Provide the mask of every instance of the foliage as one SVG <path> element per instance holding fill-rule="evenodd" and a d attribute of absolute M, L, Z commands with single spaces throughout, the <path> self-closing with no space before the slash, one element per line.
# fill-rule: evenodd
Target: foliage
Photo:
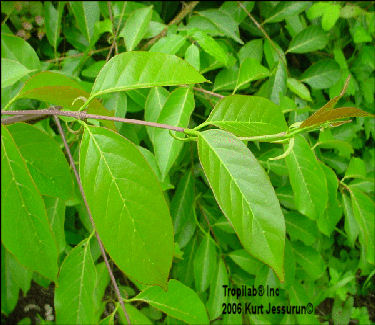
<path fill-rule="evenodd" d="M 374 194 L 375 150 L 374 146 L 375 16 L 373 3 L 272 1 L 268 2 L 192 2 L 182 5 L 171 2 L 37 2 L 2 2 L 1 59 L 2 117 L 9 117 L 14 110 L 43 110 L 53 105 L 75 114 L 59 117 L 85 193 L 82 198 L 77 180 L 65 155 L 69 155 L 51 117 L 41 116 L 36 120 L 26 117 L 27 123 L 11 123 L 2 119 L 1 146 L 2 317 L 7 318 L 16 307 L 20 288 L 25 296 L 33 281 L 45 287 L 54 282 L 54 311 L 57 324 L 114 324 L 115 318 L 119 323 L 160 324 L 186 323 L 193 324 L 278 324 L 331 322 L 341 324 L 355 319 L 362 325 L 375 320 L 363 298 L 374 292 L 375 211 Z M 126 316 L 116 296 L 105 288 L 112 285 L 100 251 L 101 242 L 109 256 L 126 309 Z M 282 313 L 289 306 L 312 308 L 306 313 Z M 81 111 L 106 117 L 82 119 Z M 275 308 L 275 312 L 260 312 L 261 308 Z M 95 236 L 90 213 L 101 241 Z M 114 117 L 133 119 L 121 121 Z"/>

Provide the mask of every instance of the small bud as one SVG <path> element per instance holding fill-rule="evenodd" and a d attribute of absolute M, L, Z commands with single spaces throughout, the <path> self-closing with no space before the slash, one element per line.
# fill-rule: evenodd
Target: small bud
<path fill-rule="evenodd" d="M 44 37 L 45 33 L 44 31 L 40 30 L 38 30 L 37 35 L 37 36 L 39 39 L 40 40 Z"/>
<path fill-rule="evenodd" d="M 23 38 L 25 38 L 26 34 L 26 31 L 22 29 L 20 30 L 16 33 L 16 36 Z"/>
<path fill-rule="evenodd" d="M 44 18 L 40 16 L 35 16 L 35 21 L 38 26 L 42 26 L 44 23 Z"/>
<path fill-rule="evenodd" d="M 31 23 L 26 21 L 25 20 L 22 24 L 22 27 L 26 30 L 28 31 L 32 30 L 33 27 Z"/>

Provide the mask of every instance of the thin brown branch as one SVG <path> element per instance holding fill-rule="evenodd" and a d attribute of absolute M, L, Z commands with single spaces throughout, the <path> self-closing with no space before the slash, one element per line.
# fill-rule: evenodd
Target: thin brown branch
<path fill-rule="evenodd" d="M 112 49 L 114 44 L 115 52 L 115 54 L 118 54 L 118 49 L 115 34 L 114 18 L 113 18 L 111 2 L 109 1 L 107 1 L 107 5 L 109 14 L 109 17 L 112 23 L 112 32 L 114 36 L 113 42 L 112 43 L 111 48 Z M 126 6 L 126 1 L 125 4 L 124 3 L 123 8 Z M 110 54 L 111 52 L 112 51 L 110 49 Z M 108 58 L 107 56 L 107 60 L 108 62 Z"/>
<path fill-rule="evenodd" d="M 167 129 L 179 132 L 184 132 L 185 130 L 184 128 L 153 122 L 144 121 L 140 120 L 133 119 L 129 119 L 117 117 L 105 116 L 93 114 L 89 114 L 82 111 L 61 111 L 53 109 L 46 109 L 42 110 L 35 110 L 1 111 L 1 115 L 39 115 L 66 116 L 71 117 L 82 120 L 85 119 L 90 119 L 107 120 L 126 123 L 133 124 L 142 125 L 160 128 Z M 15 122 L 9 122 L 9 118 L 1 121 L 2 124 L 10 124 Z"/>
<path fill-rule="evenodd" d="M 148 49 L 150 47 L 157 41 L 161 38 L 165 36 L 168 30 L 168 27 L 181 22 L 196 6 L 199 2 L 200 1 L 192 1 L 185 5 L 174 19 L 168 23 L 168 25 L 157 35 L 145 44 L 141 49 L 144 50 Z"/>
<path fill-rule="evenodd" d="M 238 4 L 245 12 L 256 26 L 264 35 L 269 41 L 271 45 L 274 49 L 280 58 L 284 65 L 286 69 L 286 70 L 288 74 L 287 63 L 284 59 L 279 50 L 275 45 L 271 38 L 270 38 L 268 34 L 264 29 L 256 20 L 246 8 L 240 1 L 237 1 Z"/>
<path fill-rule="evenodd" d="M 42 61 L 45 62 L 57 62 L 62 61 L 66 59 L 77 57 L 79 57 L 85 55 L 85 53 L 78 53 L 73 55 L 56 58 L 48 60 Z M 91 56 L 91 55 L 105 51 L 106 51 L 111 48 L 110 47 L 107 47 L 103 48 L 96 50 L 89 51 L 88 55 Z"/>
<path fill-rule="evenodd" d="M 95 223 L 90 210 L 84 191 L 79 175 L 77 170 L 68 144 L 63 130 L 61 124 L 59 120 L 56 116 L 53 116 L 55 122 L 57 126 L 59 132 L 64 144 L 67 154 L 69 158 L 70 164 L 74 172 L 84 203 L 89 216 L 90 221 L 95 232 L 96 237 L 99 244 L 100 250 L 104 260 L 111 279 L 113 285 L 118 299 L 120 303 L 122 308 L 128 324 L 131 324 L 129 316 L 126 311 L 124 303 L 118 286 L 115 279 L 107 258 L 105 250 L 100 237 L 96 229 Z"/>
<path fill-rule="evenodd" d="M 217 93 L 206 90 L 202 88 L 194 87 L 193 88 L 194 90 L 207 94 L 213 96 L 221 98 L 222 98 L 226 97 L 222 95 Z"/>
<path fill-rule="evenodd" d="M 112 33 L 114 34 L 114 38 L 111 45 L 110 50 L 107 56 L 106 61 L 108 61 L 111 55 L 114 45 L 116 45 L 115 49 L 115 53 L 116 55 L 118 54 L 118 50 L 116 41 L 120 28 L 122 20 L 125 10 L 127 3 L 128 2 L 125 2 L 122 9 L 119 21 L 116 32 Z M 113 29 L 114 27 L 114 20 L 113 22 Z"/>

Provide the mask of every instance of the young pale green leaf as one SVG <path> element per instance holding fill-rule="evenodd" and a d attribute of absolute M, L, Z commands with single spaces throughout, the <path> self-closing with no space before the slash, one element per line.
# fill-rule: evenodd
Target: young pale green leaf
<path fill-rule="evenodd" d="M 287 127 L 284 117 L 279 106 L 273 103 L 269 100 L 262 97 L 239 95 L 226 96 L 218 102 L 207 120 L 207 122 L 227 131 L 231 132 L 237 136 L 248 137 L 275 134 L 286 131 Z"/>
<path fill-rule="evenodd" d="M 211 281 L 215 274 L 217 269 L 217 254 L 215 245 L 213 241 L 208 234 L 202 240 L 198 248 L 195 253 L 194 264 L 194 271 L 195 287 L 198 292 L 203 292 L 207 290 L 209 286 Z"/>
<path fill-rule="evenodd" d="M 246 145 L 233 135 L 221 130 L 209 130 L 200 133 L 198 140 L 198 150 L 200 161 L 215 197 L 225 215 L 233 227 L 244 248 L 252 255 L 270 266 L 282 282 L 284 278 L 284 259 L 285 225 L 283 216 L 276 195 L 268 177 Z"/>
<path fill-rule="evenodd" d="M 241 64 L 245 59 L 249 58 L 253 58 L 259 63 L 261 63 L 262 59 L 263 51 L 263 43 L 262 39 L 255 39 L 247 43 L 239 50 L 238 55 L 240 63 Z"/>
<path fill-rule="evenodd" d="M 171 93 L 165 103 L 161 111 L 157 122 L 185 128 L 187 127 L 193 110 L 194 110 L 195 105 L 193 92 L 188 88 L 178 88 Z M 163 180 L 164 179 L 177 158 L 182 149 L 183 145 L 181 141 L 175 139 L 169 134 L 169 130 L 159 128 L 154 130 L 154 153 L 159 165 Z"/>
<path fill-rule="evenodd" d="M 56 279 L 57 271 L 57 249 L 46 213 L 45 206 L 37 188 L 28 170 L 24 159 L 11 134 L 6 127 L 2 126 L 1 139 L 1 160 L 2 164 L 1 173 L 2 180 L 1 193 L 1 230 L 2 242 L 7 249 L 25 266 L 31 271 L 35 271 L 47 278 L 53 281 Z"/>
<path fill-rule="evenodd" d="M 69 166 L 59 146 L 52 137 L 38 128 L 28 124 L 22 123 L 17 123 L 7 127 L 12 136 L 21 154 L 25 160 L 28 169 L 39 191 L 42 195 L 46 195 L 54 197 L 59 197 L 65 200 L 72 198 L 73 194 L 73 181 Z"/>
<path fill-rule="evenodd" d="M 325 270 L 326 266 L 322 257 L 313 247 L 309 246 L 305 246 L 302 242 L 298 241 L 294 242 L 292 240 L 291 244 L 295 256 L 297 257 L 296 260 L 308 275 L 310 279 L 314 281 L 321 277 Z"/>
<path fill-rule="evenodd" d="M 161 111 L 170 93 L 165 88 L 159 87 L 153 87 L 150 91 L 146 100 L 145 107 L 145 111 L 144 116 L 146 121 L 153 122 L 157 122 Z M 155 141 L 153 140 L 155 128 L 149 127 L 151 128 L 145 128 L 152 142 Z"/>
<path fill-rule="evenodd" d="M 24 296 L 28 291 L 31 284 L 32 272 L 28 271 L 24 266 L 20 264 L 14 256 L 1 244 L 1 312 L 7 315 L 11 313 L 16 305 L 19 297 L 19 290 L 22 289 Z"/>
<path fill-rule="evenodd" d="M 297 15 L 303 11 L 312 4 L 308 1 L 304 2 L 288 1 L 280 1 L 274 8 L 268 17 L 264 20 L 264 24 L 268 23 L 272 23 L 279 22 L 285 19 L 290 16 Z"/>
<path fill-rule="evenodd" d="M 358 225 L 359 231 L 359 239 L 366 258 L 366 261 L 371 264 L 375 263 L 374 251 L 375 245 L 375 241 L 373 229 L 375 228 L 375 204 L 373 200 L 361 191 L 355 188 L 349 186 L 349 188 L 354 216 Z"/>
<path fill-rule="evenodd" d="M 229 281 L 227 271 L 224 262 L 220 257 L 216 273 L 211 282 L 210 287 L 210 293 L 209 298 L 206 304 L 208 312 L 209 312 L 210 320 L 213 320 L 219 317 L 222 313 L 222 304 L 225 304 L 227 301 L 227 297 L 224 293 L 223 285 L 229 285 Z"/>
<path fill-rule="evenodd" d="M 307 101 L 312 101 L 309 90 L 303 83 L 296 79 L 292 78 L 288 78 L 287 81 L 287 86 L 290 90 L 301 98 Z"/>
<path fill-rule="evenodd" d="M 269 76 L 269 70 L 263 66 L 255 59 L 250 57 L 246 59 L 241 63 L 238 77 L 237 84 L 235 90 L 235 91 L 239 88 L 248 83 L 255 80 L 263 79 Z"/>
<path fill-rule="evenodd" d="M 207 80 L 201 75 L 189 64 L 176 56 L 160 53 L 140 52 L 134 52 L 122 53 L 110 59 L 100 72 L 96 79 L 91 94 L 91 98 L 101 94 L 134 89 L 139 88 L 146 88 L 162 86 L 173 86 L 182 84 L 201 83 Z"/>
<path fill-rule="evenodd" d="M 354 216 L 352 205 L 350 198 L 344 193 L 342 195 L 342 202 L 345 218 L 345 226 L 344 224 L 345 233 L 347 234 L 349 243 L 350 243 L 351 247 L 354 247 L 354 244 L 359 234 L 359 228 L 355 217 Z"/>
<path fill-rule="evenodd" d="M 240 38 L 238 24 L 226 11 L 222 11 L 217 9 L 209 9 L 204 11 L 199 11 L 198 14 L 206 18 L 219 30 L 225 35 L 231 38 L 237 42 L 243 45 L 243 41 Z"/>
<path fill-rule="evenodd" d="M 299 135 L 294 138 L 294 145 L 289 155 L 285 158 L 289 173 L 290 182 L 292 186 L 294 194 L 294 198 L 297 209 L 303 214 L 312 219 L 318 219 L 319 217 L 324 211 L 327 205 L 327 184 L 325 175 L 314 154 L 307 142 L 302 136 Z"/>
<path fill-rule="evenodd" d="M 57 198 L 46 196 L 44 196 L 44 201 L 46 208 L 47 215 L 56 241 L 58 250 L 58 253 L 62 253 L 64 251 L 66 246 L 64 225 L 65 221 L 65 202 L 61 198 Z"/>
<path fill-rule="evenodd" d="M 323 13 L 322 22 L 322 27 L 324 31 L 329 31 L 333 27 L 340 16 L 340 10 L 341 8 L 339 4 L 331 3 L 329 3 L 329 4 L 325 9 Z"/>
<path fill-rule="evenodd" d="M 56 52 L 58 44 L 61 26 L 61 22 L 62 14 L 64 9 L 65 3 L 64 1 L 58 2 L 58 9 L 56 9 L 50 1 L 44 2 L 44 12 L 46 31 L 46 35 L 48 40 L 50 44 Z"/>
<path fill-rule="evenodd" d="M 126 302 L 125 307 L 126 311 L 130 319 L 130 323 L 135 325 L 139 324 L 140 325 L 151 325 L 153 324 L 151 320 L 147 317 L 145 315 L 143 312 L 134 306 Z M 127 324 L 127 320 L 125 316 L 121 307 L 118 308 L 118 313 L 120 317 L 121 323 L 122 324 Z M 115 324 L 111 323 L 111 325 Z"/>
<path fill-rule="evenodd" d="M 124 27 L 120 33 L 119 37 L 124 37 L 125 44 L 127 51 L 132 51 L 138 44 L 144 36 L 148 28 L 148 26 L 151 20 L 152 14 L 152 6 L 148 6 L 150 7 L 140 8 L 132 12 L 130 16 L 127 19 Z"/>
<path fill-rule="evenodd" d="M 186 49 L 185 54 L 185 60 L 189 63 L 198 71 L 200 70 L 200 52 L 199 48 L 194 44 L 192 44 Z"/>
<path fill-rule="evenodd" d="M 155 52 L 168 54 L 173 55 L 175 54 L 181 49 L 185 42 L 185 37 L 178 34 L 171 34 L 167 36 L 160 39 L 150 48 L 149 52 Z"/>
<path fill-rule="evenodd" d="M 76 98 L 81 97 L 88 98 L 89 94 L 75 81 L 60 73 L 48 71 L 45 71 L 34 75 L 27 81 L 19 93 L 12 100 L 12 102 L 21 98 L 28 98 L 43 101 L 55 105 L 59 105 L 66 109 L 75 111 L 79 109 L 82 104 L 82 100 L 75 100 Z M 108 110 L 95 98 L 88 106 L 88 113 L 108 116 L 112 116 L 114 115 L 113 111 Z M 115 129 L 114 123 L 111 121 L 103 121 L 103 125 L 107 126 L 108 128 Z"/>
<path fill-rule="evenodd" d="M 179 320 L 181 320 L 189 324 L 209 324 L 209 321 L 205 307 L 199 297 L 194 291 L 177 280 L 171 279 L 168 284 L 168 288 L 167 292 L 163 291 L 160 287 L 153 286 L 146 289 L 138 295 L 130 300 L 133 301 L 143 301 L 171 316 Z"/>
<path fill-rule="evenodd" d="M 185 173 L 179 182 L 175 193 L 171 201 L 170 210 L 172 217 L 174 226 L 175 240 L 181 248 L 185 247 L 192 237 L 195 231 L 196 225 L 194 217 L 194 198 L 195 200 L 194 191 L 194 179 L 191 171 Z"/>
<path fill-rule="evenodd" d="M 228 256 L 242 269 L 250 274 L 254 275 L 258 274 L 259 270 L 263 265 L 263 264 L 253 257 L 246 251 L 242 249 L 238 250 L 236 250 L 229 253 Z"/>
<path fill-rule="evenodd" d="M 286 230 L 289 235 L 291 240 L 295 241 L 296 240 L 301 240 L 304 244 L 311 247 L 319 236 L 319 232 L 316 223 L 295 211 L 289 211 L 286 213 L 284 213 L 286 226 Z"/>
<path fill-rule="evenodd" d="M 84 240 L 71 250 L 65 259 L 61 267 L 55 291 L 54 304 L 56 312 L 56 320 L 58 324 L 93 324 L 96 322 L 95 315 L 95 310 L 93 306 L 95 303 L 95 287 L 97 274 L 90 250 L 90 238 Z"/>
<path fill-rule="evenodd" d="M 313 25 L 306 28 L 297 34 L 291 41 L 288 48 L 287 52 L 296 53 L 304 53 L 311 52 L 322 49 L 328 44 L 328 36 L 319 26 Z"/>
<path fill-rule="evenodd" d="M 92 43 L 94 31 L 95 22 L 99 21 L 100 15 L 99 3 L 96 1 L 70 1 L 69 4 L 72 11 L 75 17 L 80 30 L 84 37 L 90 45 Z"/>
<path fill-rule="evenodd" d="M 225 50 L 210 36 L 206 33 L 202 31 L 197 31 L 192 34 L 192 36 L 199 44 L 205 52 L 212 56 L 218 61 L 224 64 L 225 65 L 227 65 L 228 60 L 228 56 Z"/>
<path fill-rule="evenodd" d="M 329 88 L 333 85 L 340 79 L 341 75 L 341 71 L 339 65 L 332 59 L 323 59 L 313 64 L 303 73 L 301 77 L 301 81 L 309 84 L 312 88 L 319 89 Z"/>
<path fill-rule="evenodd" d="M 361 158 L 353 157 L 352 157 L 349 163 L 349 165 L 345 173 L 345 178 L 366 178 L 366 167 L 365 163 Z"/>
<path fill-rule="evenodd" d="M 1 58 L 5 58 L 17 61 L 23 65 L 29 70 L 40 69 L 40 62 L 38 56 L 32 46 L 23 39 L 10 34 L 5 33 L 1 33 Z"/>
<path fill-rule="evenodd" d="M 165 201 L 159 181 L 149 165 L 134 144 L 121 136 L 104 128 L 86 127 L 80 148 L 80 174 L 88 202 L 95 222 L 96 228 L 109 255 L 123 272 L 146 284 L 155 284 L 165 287 L 171 265 L 173 253 L 173 228 L 167 205 Z"/>
<path fill-rule="evenodd" d="M 1 87 L 2 89 L 11 86 L 24 77 L 31 73 L 33 71 L 28 69 L 18 61 L 10 59 L 2 58 L 1 59 L 1 67 L 2 65 L 1 74 Z"/>

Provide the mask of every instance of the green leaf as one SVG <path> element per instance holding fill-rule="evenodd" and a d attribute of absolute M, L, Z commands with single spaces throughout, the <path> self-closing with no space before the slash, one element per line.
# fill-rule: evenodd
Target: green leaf
<path fill-rule="evenodd" d="M 56 10 L 52 3 L 53 2 L 48 1 L 44 3 L 44 14 L 46 30 L 46 35 L 49 42 L 56 52 L 58 44 L 61 25 L 61 21 L 63 10 L 64 10 L 65 2 L 58 2 L 58 9 Z"/>
<path fill-rule="evenodd" d="M 70 7 L 75 17 L 80 30 L 90 45 L 92 42 L 94 31 L 94 26 L 97 21 L 99 21 L 100 16 L 100 12 L 99 5 L 98 1 L 89 1 L 91 2 L 83 1 L 69 1 Z"/>
<path fill-rule="evenodd" d="M 177 34 L 171 34 L 167 36 L 160 39 L 150 48 L 149 52 L 155 52 L 168 54 L 172 55 L 177 53 L 184 44 L 185 42 L 185 37 Z"/>
<path fill-rule="evenodd" d="M 283 115 L 279 106 L 276 105 L 269 100 L 262 97 L 255 96 L 235 95 L 230 96 L 226 96 L 218 102 L 207 120 L 207 122 L 227 131 L 231 132 L 237 136 L 248 137 L 279 133 L 287 130 L 287 126 Z"/>
<path fill-rule="evenodd" d="M 194 44 L 192 44 L 186 49 L 185 54 L 185 60 L 189 63 L 198 71 L 200 70 L 200 52 L 199 48 Z"/>
<path fill-rule="evenodd" d="M 259 270 L 263 265 L 263 264 L 258 261 L 258 260 L 254 258 L 246 251 L 242 249 L 238 250 L 236 250 L 229 253 L 228 256 L 238 265 L 245 271 L 252 275 L 254 275 L 258 274 Z"/>
<path fill-rule="evenodd" d="M 312 246 L 319 236 L 319 232 L 316 223 L 295 211 L 289 211 L 284 214 L 285 218 L 286 228 L 287 232 L 289 235 L 291 240 L 295 241 L 296 240 L 301 240 L 304 244 L 308 246 Z"/>
<path fill-rule="evenodd" d="M 61 198 L 57 198 L 45 196 L 44 201 L 46 208 L 47 215 L 52 228 L 57 245 L 58 253 L 62 253 L 65 249 L 66 245 L 65 238 L 65 231 L 64 227 L 65 219 L 65 203 Z"/>
<path fill-rule="evenodd" d="M 1 174 L 2 179 L 1 194 L 1 211 L 2 215 L 1 222 L 1 230 L 2 242 L 7 249 L 25 266 L 30 270 L 38 272 L 42 275 L 51 280 L 55 280 L 57 273 L 57 250 L 48 219 L 43 201 L 27 168 L 25 161 L 20 152 L 11 134 L 6 127 L 2 126 L 1 139 L 2 139 L 1 152 L 1 159 L 2 163 Z"/>
<path fill-rule="evenodd" d="M 260 64 L 256 59 L 252 58 L 247 58 L 241 63 L 238 77 L 237 84 L 235 90 L 235 91 L 239 88 L 248 83 L 255 80 L 263 79 L 269 76 L 269 70 Z"/>
<path fill-rule="evenodd" d="M 287 86 L 290 90 L 301 98 L 307 101 L 312 101 L 309 90 L 304 84 L 296 79 L 292 78 L 288 78 L 287 81 Z"/>
<path fill-rule="evenodd" d="M 143 312 L 134 306 L 130 304 L 126 303 L 125 305 L 125 309 L 130 319 L 131 324 L 147 325 L 151 325 L 153 324 L 150 319 L 145 316 Z M 121 320 L 123 324 L 127 324 L 127 320 L 125 316 L 121 307 L 119 307 L 118 310 L 119 315 Z"/>
<path fill-rule="evenodd" d="M 173 220 L 174 227 L 175 241 L 179 244 L 180 248 L 185 247 L 192 237 L 195 231 L 196 225 L 194 218 L 194 198 L 195 200 L 194 191 L 194 179 L 190 170 L 189 172 L 185 173 L 179 182 L 175 193 L 171 201 L 170 210 Z"/>
<path fill-rule="evenodd" d="M 198 14 L 206 18 L 219 30 L 225 35 L 231 38 L 237 42 L 243 45 L 243 41 L 240 38 L 238 24 L 226 11 L 222 11 L 217 9 L 209 9 L 204 11 L 199 11 Z"/>
<path fill-rule="evenodd" d="M 223 286 L 229 284 L 228 274 L 224 262 L 220 257 L 216 273 L 211 282 L 210 287 L 210 293 L 209 298 L 206 304 L 210 316 L 210 320 L 214 320 L 220 316 L 222 312 L 222 304 L 225 304 L 227 301 L 227 297 L 224 293 Z"/>
<path fill-rule="evenodd" d="M 224 90 L 231 90 L 235 89 L 237 82 L 239 71 L 239 69 L 237 65 L 235 65 L 227 69 L 223 69 L 216 75 L 214 83 L 213 91 Z"/>
<path fill-rule="evenodd" d="M 60 324 L 91 324 L 95 323 L 95 309 L 91 307 L 95 304 L 95 299 L 96 269 L 91 255 L 90 246 L 90 238 L 85 239 L 70 251 L 63 263 L 60 270 L 54 298 L 54 304 L 56 312 L 56 322 Z"/>
<path fill-rule="evenodd" d="M 203 292 L 207 290 L 211 281 L 215 274 L 217 269 L 217 254 L 215 245 L 213 241 L 209 235 L 205 235 L 195 253 L 194 264 L 194 271 L 195 287 L 198 292 Z"/>
<path fill-rule="evenodd" d="M 304 2 L 288 1 L 280 1 L 274 8 L 271 12 L 269 16 L 264 20 L 263 24 L 279 22 L 287 18 L 287 17 L 297 15 L 303 11 L 312 4 L 308 1 Z"/>
<path fill-rule="evenodd" d="M 189 88 L 178 88 L 171 93 L 165 103 L 161 111 L 157 121 L 159 123 L 166 124 L 186 128 L 189 122 L 191 114 L 195 107 L 194 96 L 192 92 Z M 175 139 L 169 134 L 169 130 L 158 128 L 154 130 L 154 153 L 159 165 L 163 180 L 164 179 L 177 158 L 183 147 L 183 142 Z"/>
<path fill-rule="evenodd" d="M 117 117 L 123 118 L 126 116 L 127 110 L 127 102 L 128 98 L 125 92 L 119 92 L 117 93 L 109 94 L 102 96 L 104 97 L 103 102 L 103 106 L 110 110 L 110 111 L 114 111 L 114 116 Z M 119 122 L 114 122 L 116 129 L 119 131 L 123 125 L 123 123 Z"/>
<path fill-rule="evenodd" d="M 170 93 L 165 88 L 159 87 L 153 87 L 150 91 L 146 100 L 145 107 L 145 111 L 144 116 L 146 121 L 153 122 L 157 122 L 161 111 Z M 155 128 L 149 126 L 146 130 L 152 142 L 154 141 L 154 134 Z"/>
<path fill-rule="evenodd" d="M 88 98 L 89 94 L 75 81 L 60 73 L 48 71 L 46 71 L 34 75 L 27 81 L 19 93 L 12 100 L 12 102 L 18 99 L 27 98 L 39 100 L 55 105 L 59 105 L 66 109 L 75 111 L 79 109 L 82 104 L 82 100 L 75 100 L 76 98 L 81 97 Z M 109 116 L 114 116 L 113 112 L 106 109 L 98 100 L 95 99 L 89 103 L 87 113 Z M 113 121 L 103 121 L 103 125 L 115 130 Z"/>
<path fill-rule="evenodd" d="M 141 8 L 134 11 L 131 14 L 127 19 L 124 27 L 120 33 L 119 36 L 124 38 L 125 43 L 127 51 L 131 51 L 137 46 L 144 36 L 148 28 L 148 26 L 151 20 L 153 6 L 148 6 L 150 7 Z"/>
<path fill-rule="evenodd" d="M 162 86 L 173 86 L 182 84 L 201 83 L 207 80 L 187 63 L 176 56 L 160 53 L 143 52 L 131 52 L 119 54 L 108 61 L 99 74 L 95 82 L 91 93 L 91 97 L 95 97 L 104 93 L 108 93 L 129 90 L 139 88 L 146 88 Z"/>
<path fill-rule="evenodd" d="M 245 249 L 252 255 L 267 264 L 271 266 L 281 281 L 284 281 L 284 258 L 285 228 L 284 219 L 276 195 L 268 177 L 251 152 L 241 141 L 231 134 L 221 130 L 209 130 L 200 133 L 198 140 L 198 150 L 200 161 L 215 197 L 225 215 L 231 224 Z M 266 196 L 268 201 L 263 201 Z"/>
<path fill-rule="evenodd" d="M 329 31 L 333 27 L 340 16 L 340 10 L 341 8 L 339 4 L 331 3 L 329 3 L 329 4 L 325 9 L 323 13 L 322 22 L 322 27 L 324 31 Z"/>
<path fill-rule="evenodd" d="M 306 28 L 297 34 L 292 40 L 289 45 L 287 52 L 296 53 L 304 53 L 311 52 L 322 49 L 328 44 L 328 37 L 324 31 L 319 27 L 314 25 Z"/>
<path fill-rule="evenodd" d="M 302 75 L 300 79 L 302 81 L 309 84 L 313 88 L 317 89 L 321 89 L 328 88 L 335 84 L 341 77 L 341 73 L 339 65 L 332 59 L 323 59 L 311 65 Z"/>
<path fill-rule="evenodd" d="M 262 59 L 263 49 L 263 43 L 262 39 L 255 39 L 247 43 L 239 50 L 238 55 L 240 63 L 241 64 L 245 59 L 249 58 L 253 58 L 259 63 L 261 63 Z"/>
<path fill-rule="evenodd" d="M 289 155 L 285 159 L 289 172 L 290 182 L 292 186 L 294 194 L 294 198 L 297 209 L 303 214 L 312 219 L 318 219 L 319 217 L 324 211 L 327 205 L 327 184 L 325 175 L 318 162 L 313 152 L 306 141 L 302 136 L 299 135 L 294 138 L 294 145 Z"/>
<path fill-rule="evenodd" d="M 145 284 L 157 284 L 165 287 L 173 256 L 173 228 L 167 205 L 165 201 L 159 181 L 149 165 L 134 144 L 121 136 L 104 128 L 86 126 L 80 150 L 80 175 L 97 230 L 108 253 L 120 269 L 126 274 Z"/>
<path fill-rule="evenodd" d="M 206 33 L 202 31 L 196 31 L 191 35 L 199 44 L 205 52 L 212 56 L 218 61 L 224 64 L 225 65 L 227 65 L 228 60 L 228 56 L 225 50 L 210 36 Z"/>
<path fill-rule="evenodd" d="M 279 63 L 283 63 L 281 61 L 287 62 L 286 61 L 285 54 L 283 50 L 276 42 L 272 41 L 272 45 L 271 43 L 267 38 L 264 42 L 264 46 L 263 49 L 265 56 L 266 61 L 268 65 L 271 70 Z"/>
<path fill-rule="evenodd" d="M 52 137 L 38 128 L 28 124 L 22 123 L 17 123 L 7 127 L 12 136 L 21 154 L 25 160 L 28 169 L 39 191 L 42 195 L 46 195 L 54 197 L 60 197 L 65 200 L 72 198 L 73 194 L 73 181 L 69 166 L 59 146 Z"/>
<path fill-rule="evenodd" d="M 209 324 L 209 321 L 205 307 L 199 297 L 194 291 L 177 280 L 171 279 L 168 284 L 168 288 L 167 292 L 163 291 L 160 287 L 153 286 L 146 289 L 138 295 L 130 300 L 133 301 L 143 301 L 171 316 L 175 318 L 183 321 L 189 324 Z"/>
<path fill-rule="evenodd" d="M 351 201 L 347 195 L 343 193 L 342 196 L 342 201 L 345 218 L 345 226 L 344 224 L 345 233 L 347 234 L 349 243 L 350 243 L 351 247 L 354 247 L 355 242 L 359 234 L 359 228 L 355 217 L 353 212 L 352 205 Z"/>
<path fill-rule="evenodd" d="M 21 79 L 26 76 L 33 71 L 26 68 L 26 67 L 17 61 L 9 59 L 3 58 L 1 60 L 1 67 L 2 65 L 1 74 L 1 89 L 11 86 Z"/>
<path fill-rule="evenodd" d="M 28 271 L 24 266 L 20 264 L 16 258 L 1 244 L 1 312 L 7 315 L 11 313 L 16 306 L 19 296 L 19 291 L 21 288 L 25 296 L 31 286 L 32 272 Z"/>
<path fill-rule="evenodd" d="M 304 244 L 299 241 L 294 242 L 292 241 L 291 243 L 293 250 L 297 262 L 304 270 L 312 281 L 319 279 L 323 274 L 325 272 L 326 266 L 322 257 L 315 249 L 309 246 L 305 246 Z"/>
<path fill-rule="evenodd" d="M 366 167 L 365 163 L 362 159 L 354 157 L 352 157 L 349 163 L 349 165 L 345 173 L 345 178 L 366 178 Z"/>
<path fill-rule="evenodd" d="M 1 58 L 11 59 L 17 61 L 23 65 L 29 70 L 40 69 L 40 62 L 38 56 L 32 46 L 23 39 L 19 37 L 5 33 L 1 33 Z"/>
<path fill-rule="evenodd" d="M 375 246 L 375 242 L 373 230 L 375 226 L 375 212 L 375 203 L 365 194 L 361 191 L 355 188 L 349 186 L 349 188 L 352 204 L 354 216 L 357 222 L 359 229 L 359 238 L 361 245 L 362 249 L 365 253 L 366 261 L 371 264 L 375 264 L 374 250 Z"/>
<path fill-rule="evenodd" d="M 284 64 L 281 62 L 279 62 L 274 76 L 270 79 L 271 85 L 271 91 L 270 98 L 275 104 L 279 104 L 280 102 L 280 98 L 286 94 L 287 86 L 287 73 Z"/>

